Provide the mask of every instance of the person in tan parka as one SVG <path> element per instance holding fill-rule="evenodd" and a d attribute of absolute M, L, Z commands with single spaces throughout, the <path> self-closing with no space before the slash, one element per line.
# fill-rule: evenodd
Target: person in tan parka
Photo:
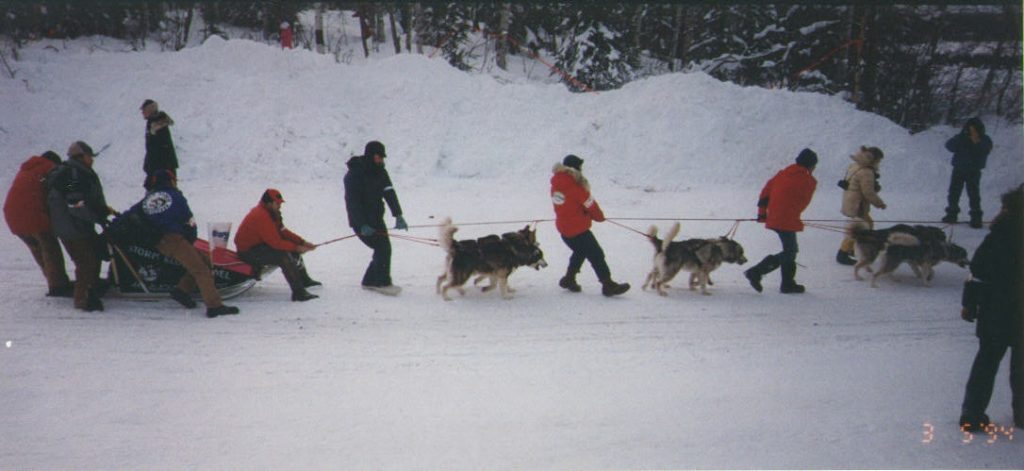
<path fill-rule="evenodd" d="M 854 161 L 848 168 L 844 180 L 846 186 L 843 193 L 841 212 L 847 217 L 860 219 L 866 222 L 869 228 L 873 228 L 873 221 L 870 215 L 871 205 L 884 210 L 887 206 L 878 194 L 881 189 L 877 181 L 879 175 L 878 171 L 880 163 L 884 156 L 883 152 L 879 148 L 861 146 L 859 151 L 849 157 Z M 837 262 L 843 265 L 854 265 L 857 261 L 853 258 L 855 243 L 852 237 L 846 236 L 842 242 L 836 257 Z"/>

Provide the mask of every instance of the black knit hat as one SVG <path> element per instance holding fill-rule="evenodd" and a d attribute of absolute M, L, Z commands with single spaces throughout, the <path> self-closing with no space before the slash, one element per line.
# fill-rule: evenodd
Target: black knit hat
<path fill-rule="evenodd" d="M 95 154 L 92 149 L 89 145 L 82 141 L 75 141 L 69 148 L 68 153 L 68 157 L 75 157 L 80 156 L 87 155 L 95 157 Z"/>
<path fill-rule="evenodd" d="M 60 156 L 52 150 L 48 150 L 42 154 L 42 158 L 43 157 L 49 160 L 55 164 L 60 164 L 61 160 Z"/>
<path fill-rule="evenodd" d="M 806 168 L 811 169 L 815 168 L 815 167 L 818 162 L 818 158 L 817 154 L 813 151 L 807 148 L 806 148 L 801 151 L 796 159 L 797 164 Z"/>
<path fill-rule="evenodd" d="M 582 158 L 572 154 L 568 154 L 561 163 L 567 167 L 573 168 L 577 170 L 581 170 L 581 167 L 584 162 Z"/>
<path fill-rule="evenodd" d="M 364 151 L 364 157 L 372 157 L 375 155 L 379 155 L 382 157 L 387 157 L 385 147 L 381 142 L 377 141 L 371 141 L 366 144 Z"/>

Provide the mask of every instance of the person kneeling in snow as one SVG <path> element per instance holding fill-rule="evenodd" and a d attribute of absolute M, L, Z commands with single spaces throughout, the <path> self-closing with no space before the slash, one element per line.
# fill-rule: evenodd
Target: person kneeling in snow
<path fill-rule="evenodd" d="M 224 305 L 221 297 L 215 286 L 209 263 L 204 256 L 193 244 L 197 238 L 197 230 L 193 215 L 186 199 L 176 186 L 176 178 L 171 170 L 162 170 L 155 173 L 147 183 L 151 189 L 140 203 L 142 213 L 147 221 L 163 234 L 155 246 L 157 251 L 178 261 L 186 270 L 176 287 L 169 293 L 172 298 L 187 308 L 194 308 L 196 304 L 190 294 L 197 286 L 207 307 L 207 317 L 213 318 L 222 315 L 239 314 L 239 308 L 232 306 Z"/>
<path fill-rule="evenodd" d="M 271 188 L 264 192 L 258 204 L 252 208 L 243 220 L 234 239 L 239 258 L 253 266 L 258 274 L 261 266 L 276 266 L 280 267 L 292 291 L 292 301 L 305 301 L 319 297 L 308 292 L 305 288 L 322 285 L 309 277 L 300 254 L 316 249 L 315 245 L 310 243 L 284 227 L 281 212 L 281 206 L 284 201 L 280 191 Z"/>

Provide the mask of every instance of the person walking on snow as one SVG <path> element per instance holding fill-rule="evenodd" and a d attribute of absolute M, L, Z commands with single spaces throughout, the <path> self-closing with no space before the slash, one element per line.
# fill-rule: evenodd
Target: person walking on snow
<path fill-rule="evenodd" d="M 104 307 L 100 298 L 99 277 L 101 266 L 101 257 L 105 256 L 106 246 L 96 231 L 95 225 L 106 226 L 108 218 L 113 212 L 107 204 L 99 177 L 93 169 L 95 154 L 89 145 L 82 141 L 77 141 L 70 145 L 67 154 L 69 158 L 50 172 L 47 177 L 47 204 L 54 233 L 61 241 L 75 265 L 74 308 L 89 312 L 102 311 Z"/>
<path fill-rule="evenodd" d="M 625 293 L 631 286 L 627 283 L 618 283 L 612 280 L 610 270 L 606 262 L 604 252 L 590 228 L 593 221 L 602 222 L 605 218 L 599 205 L 591 195 L 589 183 L 582 173 L 581 167 L 584 161 L 580 157 L 570 154 L 565 157 L 562 162 L 554 166 L 550 192 L 556 217 L 555 225 L 564 242 L 572 251 L 565 276 L 559 280 L 559 286 L 574 293 L 583 290 L 575 279 L 585 260 L 589 261 L 602 285 L 602 294 L 609 297 Z"/>
<path fill-rule="evenodd" d="M 970 264 L 972 279 L 963 285 L 961 318 L 969 322 L 977 322 L 976 333 L 979 340 L 979 347 L 971 368 L 965 391 L 959 422 L 964 431 L 984 431 L 990 422 L 985 412 L 989 404 L 1001 361 L 1008 348 L 1010 352 L 1010 381 L 1014 422 L 1016 427 L 1024 429 L 1024 305 L 1021 300 L 1024 295 L 1024 266 L 1021 261 L 1024 254 L 1024 184 L 1002 196 L 1002 208 L 991 225 L 990 231 L 975 252 Z"/>
<path fill-rule="evenodd" d="M 966 185 L 970 209 L 970 228 L 981 228 L 983 214 L 981 205 L 980 190 L 981 171 L 985 168 L 988 156 L 993 147 L 992 141 L 985 133 L 985 127 L 980 118 L 975 117 L 968 120 L 963 127 L 960 133 L 948 140 L 945 145 L 946 149 L 953 153 L 951 164 L 953 168 L 948 191 L 946 213 L 942 219 L 943 223 L 956 223 L 960 211 L 959 202 L 963 190 Z"/>
<path fill-rule="evenodd" d="M 47 204 L 45 179 L 47 174 L 62 162 L 58 154 L 52 151 L 48 151 L 39 156 L 32 156 L 22 164 L 13 181 L 6 197 L 3 208 L 4 216 L 10 230 L 27 245 L 34 259 L 44 275 L 48 286 L 47 296 L 70 297 L 73 293 L 73 286 L 67 275 L 64 258 L 59 241 L 53 232 Z"/>
<path fill-rule="evenodd" d="M 253 266 L 257 274 L 262 266 L 275 266 L 280 267 L 292 291 L 291 301 L 305 301 L 319 297 L 308 292 L 306 288 L 323 285 L 309 276 L 302 259 L 302 254 L 315 249 L 315 245 L 308 242 L 298 235 L 284 227 L 281 208 L 284 201 L 280 191 L 270 188 L 263 193 L 258 204 L 252 208 L 240 224 L 234 240 L 239 258 Z"/>
<path fill-rule="evenodd" d="M 391 247 L 386 225 L 384 221 L 385 202 L 396 220 L 395 229 L 407 230 L 408 226 L 402 215 L 402 210 L 396 193 L 384 163 L 386 156 L 385 146 L 379 141 L 370 141 L 365 146 L 363 155 L 352 157 L 347 163 L 348 170 L 344 178 L 345 199 L 347 215 L 349 224 L 362 243 L 373 250 L 372 259 L 365 272 L 361 283 L 363 288 L 389 295 L 397 295 L 401 291 L 400 287 L 393 284 L 390 273 Z"/>
<path fill-rule="evenodd" d="M 159 110 L 157 102 L 147 98 L 140 107 L 143 117 L 146 121 L 145 143 L 146 151 L 144 161 L 144 169 L 146 176 L 144 186 L 147 190 L 151 189 L 149 185 L 154 175 L 161 170 L 169 170 L 176 177 L 178 162 L 175 149 L 169 127 L 175 123 L 167 114 Z"/>
<path fill-rule="evenodd" d="M 763 276 L 781 267 L 782 276 L 780 293 L 804 293 L 806 288 L 795 281 L 798 246 L 796 233 L 802 231 L 804 226 L 801 220 L 801 214 L 808 206 L 813 196 L 817 183 L 812 173 L 818 161 L 817 155 L 812 150 L 804 148 L 799 154 L 795 163 L 780 171 L 766 183 L 759 195 L 757 221 L 765 223 L 767 229 L 775 231 L 778 235 L 782 244 L 782 251 L 766 257 L 755 266 L 745 271 L 745 275 L 752 287 L 759 293 L 763 290 L 761 280 Z"/>
<path fill-rule="evenodd" d="M 858 152 L 850 156 L 853 163 L 848 167 L 844 181 L 845 185 L 842 200 L 841 213 L 847 217 L 860 219 L 866 222 L 869 229 L 873 229 L 873 221 L 870 215 L 870 207 L 874 206 L 884 210 L 887 206 L 878 194 L 881 188 L 877 181 L 879 176 L 878 170 L 884 155 L 879 148 L 862 146 Z M 853 258 L 855 245 L 855 240 L 847 234 L 843 240 L 836 256 L 837 263 L 844 265 L 854 265 L 857 261 Z"/>
<path fill-rule="evenodd" d="M 154 248 L 162 254 L 178 261 L 186 270 L 175 288 L 171 290 L 170 297 L 185 307 L 190 309 L 197 306 L 191 295 L 197 286 L 207 308 L 206 315 L 210 318 L 226 315 L 239 314 L 239 308 L 232 306 L 224 305 L 220 293 L 217 291 L 208 260 L 193 244 L 197 238 L 197 228 L 187 200 L 177 186 L 173 172 L 165 169 L 155 173 L 147 184 L 151 189 L 137 206 L 141 206 L 141 213 L 147 222 L 163 234 Z M 128 211 L 139 211 L 134 207 Z"/>

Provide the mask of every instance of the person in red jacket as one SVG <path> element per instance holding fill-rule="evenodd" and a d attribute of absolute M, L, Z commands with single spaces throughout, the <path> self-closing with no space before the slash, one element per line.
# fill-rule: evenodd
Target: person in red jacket
<path fill-rule="evenodd" d="M 23 163 L 15 177 L 6 197 L 3 208 L 5 219 L 12 233 L 20 238 L 29 248 L 33 257 L 45 276 L 48 286 L 47 296 L 72 297 L 73 287 L 67 275 L 63 254 L 57 238 L 53 232 L 46 201 L 45 178 L 49 171 L 61 163 L 59 155 L 52 151 L 47 151 L 41 156 L 33 156 Z"/>
<path fill-rule="evenodd" d="M 818 161 L 817 155 L 809 149 L 803 149 L 796 159 L 796 163 L 789 166 L 779 172 L 765 184 L 759 196 L 757 221 L 765 223 L 766 228 L 773 230 L 778 234 L 782 244 L 782 252 L 767 256 L 755 266 L 746 271 L 745 275 L 753 288 L 758 292 L 762 291 L 761 279 L 765 275 L 781 267 L 782 277 L 780 288 L 781 293 L 805 293 L 805 286 L 795 283 L 796 265 L 796 257 L 798 250 L 796 233 L 802 231 L 804 226 L 801 220 L 801 215 L 812 199 L 817 183 L 812 173 Z"/>
<path fill-rule="evenodd" d="M 572 292 L 580 292 L 581 288 L 575 279 L 585 260 L 589 261 L 602 285 L 602 294 L 606 296 L 615 296 L 626 292 L 631 286 L 627 283 L 617 283 L 613 281 L 601 247 L 590 229 L 592 221 L 603 222 L 605 218 L 601 209 L 590 193 L 589 183 L 583 175 L 581 169 L 584 160 L 570 153 L 561 163 L 554 166 L 550 192 L 556 216 L 555 225 L 563 240 L 572 251 L 566 274 L 559 282 L 559 286 Z"/>
<path fill-rule="evenodd" d="M 234 240 L 239 258 L 253 266 L 258 274 L 259 267 L 268 265 L 280 267 L 292 291 L 292 301 L 305 301 L 319 297 L 308 292 L 307 288 L 323 284 L 310 278 L 300 255 L 317 247 L 284 227 L 281 212 L 281 206 L 284 201 L 280 191 L 272 188 L 265 190 L 258 205 L 251 209 L 240 225 Z"/>

